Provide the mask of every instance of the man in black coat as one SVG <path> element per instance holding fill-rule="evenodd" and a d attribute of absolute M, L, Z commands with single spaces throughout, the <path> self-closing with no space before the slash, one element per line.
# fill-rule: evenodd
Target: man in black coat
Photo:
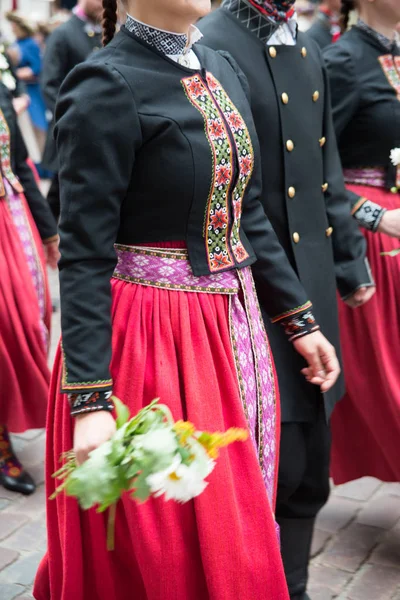
<path fill-rule="evenodd" d="M 307 33 L 319 46 L 322 49 L 335 42 L 340 36 L 340 31 L 339 18 L 341 6 L 341 0 L 321 0 L 318 12 L 317 12 L 315 20 L 311 27 L 307 31 Z"/>
<path fill-rule="evenodd" d="M 374 294 L 374 285 L 365 255 L 365 243 L 356 223 L 351 217 L 350 202 L 345 189 L 332 121 L 327 77 L 319 49 L 307 35 L 298 31 L 292 0 L 224 0 L 221 7 L 202 20 L 199 26 L 204 35 L 204 43 L 212 48 L 229 52 L 240 66 L 247 78 L 254 119 L 260 141 L 263 164 L 263 204 L 277 235 L 311 300 L 321 329 L 340 355 L 340 348 L 336 296 L 337 290 L 344 301 L 355 307 L 367 301 Z M 327 393 L 322 396 L 319 389 L 304 381 L 301 372 L 305 364 L 287 343 L 282 330 L 265 319 L 277 368 L 281 395 L 282 425 L 281 448 L 276 517 L 280 527 L 282 553 L 291 599 L 305 600 L 309 558 L 314 524 L 317 513 L 327 500 L 329 493 L 329 462 L 330 446 L 329 419 L 335 404 L 344 394 L 343 378 Z"/>
<path fill-rule="evenodd" d="M 54 114 L 55 107 L 60 87 L 68 73 L 78 64 L 83 62 L 92 52 L 102 48 L 101 37 L 102 30 L 100 23 L 102 12 L 102 0 L 80 0 L 75 8 L 71 17 L 67 22 L 59 26 L 49 37 L 46 44 L 41 81 L 43 95 L 49 111 Z M 48 195 L 48 200 L 54 214 L 58 219 L 60 208 L 58 176 L 57 177 L 58 166 L 55 143 L 53 137 L 53 127 L 51 126 L 48 133 L 42 164 L 48 169 L 55 173 Z"/>

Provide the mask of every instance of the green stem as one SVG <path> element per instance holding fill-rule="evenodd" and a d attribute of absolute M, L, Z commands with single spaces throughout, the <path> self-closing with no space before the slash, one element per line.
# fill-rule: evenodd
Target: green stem
<path fill-rule="evenodd" d="M 117 503 L 115 503 L 110 506 L 109 510 L 107 530 L 107 547 L 108 551 L 113 551 L 115 547 L 115 527 L 116 511 Z"/>

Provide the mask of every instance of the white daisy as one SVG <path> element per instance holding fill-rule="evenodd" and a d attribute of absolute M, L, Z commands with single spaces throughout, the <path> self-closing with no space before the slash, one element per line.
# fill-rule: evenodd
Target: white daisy
<path fill-rule="evenodd" d="M 181 503 L 184 503 L 199 495 L 204 491 L 208 484 L 204 479 L 214 470 L 215 462 L 211 460 L 205 450 L 197 441 L 191 442 L 193 459 L 190 465 L 182 464 L 180 456 L 178 454 L 169 468 L 154 474 L 147 477 L 147 482 L 152 492 L 157 497 L 165 494 L 165 500 L 174 500 Z"/>
<path fill-rule="evenodd" d="M 396 166 L 400 165 L 400 148 L 395 148 L 391 150 L 390 154 L 390 158 L 393 165 Z"/>

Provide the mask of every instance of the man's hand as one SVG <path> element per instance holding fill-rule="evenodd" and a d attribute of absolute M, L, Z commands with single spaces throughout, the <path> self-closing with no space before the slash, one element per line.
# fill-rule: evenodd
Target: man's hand
<path fill-rule="evenodd" d="M 400 238 L 400 208 L 386 211 L 382 217 L 378 227 L 377 231 L 396 238 Z"/>
<path fill-rule="evenodd" d="M 46 244 L 44 244 L 44 249 L 47 263 L 52 269 L 56 269 L 58 262 L 60 258 L 59 245 L 59 239 L 54 241 Z"/>
<path fill-rule="evenodd" d="M 352 308 L 356 308 L 361 306 L 369 301 L 376 292 L 376 286 L 371 286 L 369 287 L 362 287 L 360 288 L 344 301 L 346 304 Z"/>
<path fill-rule="evenodd" d="M 334 385 L 338 378 L 340 373 L 340 366 L 337 358 L 335 349 L 323 335 L 319 330 L 294 340 L 293 344 L 297 352 L 307 361 L 308 365 L 302 372 L 310 383 L 320 386 L 321 392 L 327 392 Z"/>

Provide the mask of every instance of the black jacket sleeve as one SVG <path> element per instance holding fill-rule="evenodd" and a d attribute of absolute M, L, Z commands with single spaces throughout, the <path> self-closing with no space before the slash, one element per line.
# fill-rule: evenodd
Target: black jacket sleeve
<path fill-rule="evenodd" d="M 27 150 L 21 133 L 18 124 L 16 115 L 13 109 L 11 110 L 15 120 L 15 136 L 13 152 L 14 152 L 15 169 L 15 173 L 18 177 L 24 189 L 24 193 L 34 220 L 44 243 L 51 241 L 57 236 L 57 226 L 47 201 L 40 192 L 32 171 L 27 162 L 28 156 Z"/>
<path fill-rule="evenodd" d="M 48 110 L 54 114 L 58 94 L 62 83 L 70 70 L 68 59 L 68 49 L 69 41 L 65 39 L 64 31 L 56 29 L 49 37 L 46 43 L 46 49 L 44 54 L 41 78 L 41 86 L 44 99 Z"/>
<path fill-rule="evenodd" d="M 327 187 L 325 191 L 326 208 L 329 222 L 333 230 L 332 237 L 337 287 L 342 298 L 346 298 L 363 286 L 372 286 L 373 282 L 366 256 L 366 242 L 358 227 L 357 222 L 351 218 L 351 204 L 349 195 L 344 184 L 343 173 L 333 125 L 329 81 L 325 67 L 323 67 L 325 88 L 324 125 L 324 135 L 326 142 L 323 148 L 324 156 L 324 176 Z M 357 99 L 353 98 L 353 102 L 349 107 L 350 112 Z"/>
<path fill-rule="evenodd" d="M 60 233 L 60 278 L 64 366 L 61 391 L 78 393 L 90 391 L 111 390 L 112 382 L 109 367 L 111 359 L 111 289 L 110 282 L 116 262 L 114 246 L 120 223 L 120 208 L 127 191 L 135 158 L 135 150 L 140 141 L 140 126 L 132 93 L 123 77 L 112 67 L 105 64 L 82 64 L 75 68 L 62 86 L 56 110 L 56 126 L 55 131 L 60 167 L 59 175 L 61 204 Z"/>
<path fill-rule="evenodd" d="M 262 186 L 261 155 L 250 106 L 250 91 L 246 77 L 229 53 L 220 52 L 228 61 L 238 77 L 249 102 L 247 114 L 242 115 L 254 133 L 252 137 L 254 156 L 254 165 L 251 188 L 245 197 L 241 225 L 254 250 L 258 260 L 252 267 L 254 277 L 260 302 L 263 308 L 273 322 L 281 321 L 291 339 L 301 334 L 309 333 L 318 328 L 310 312 L 311 306 L 304 289 L 289 261 L 277 237 L 260 201 Z M 293 317 L 299 322 L 306 313 L 307 317 L 299 331 L 293 336 Z"/>

